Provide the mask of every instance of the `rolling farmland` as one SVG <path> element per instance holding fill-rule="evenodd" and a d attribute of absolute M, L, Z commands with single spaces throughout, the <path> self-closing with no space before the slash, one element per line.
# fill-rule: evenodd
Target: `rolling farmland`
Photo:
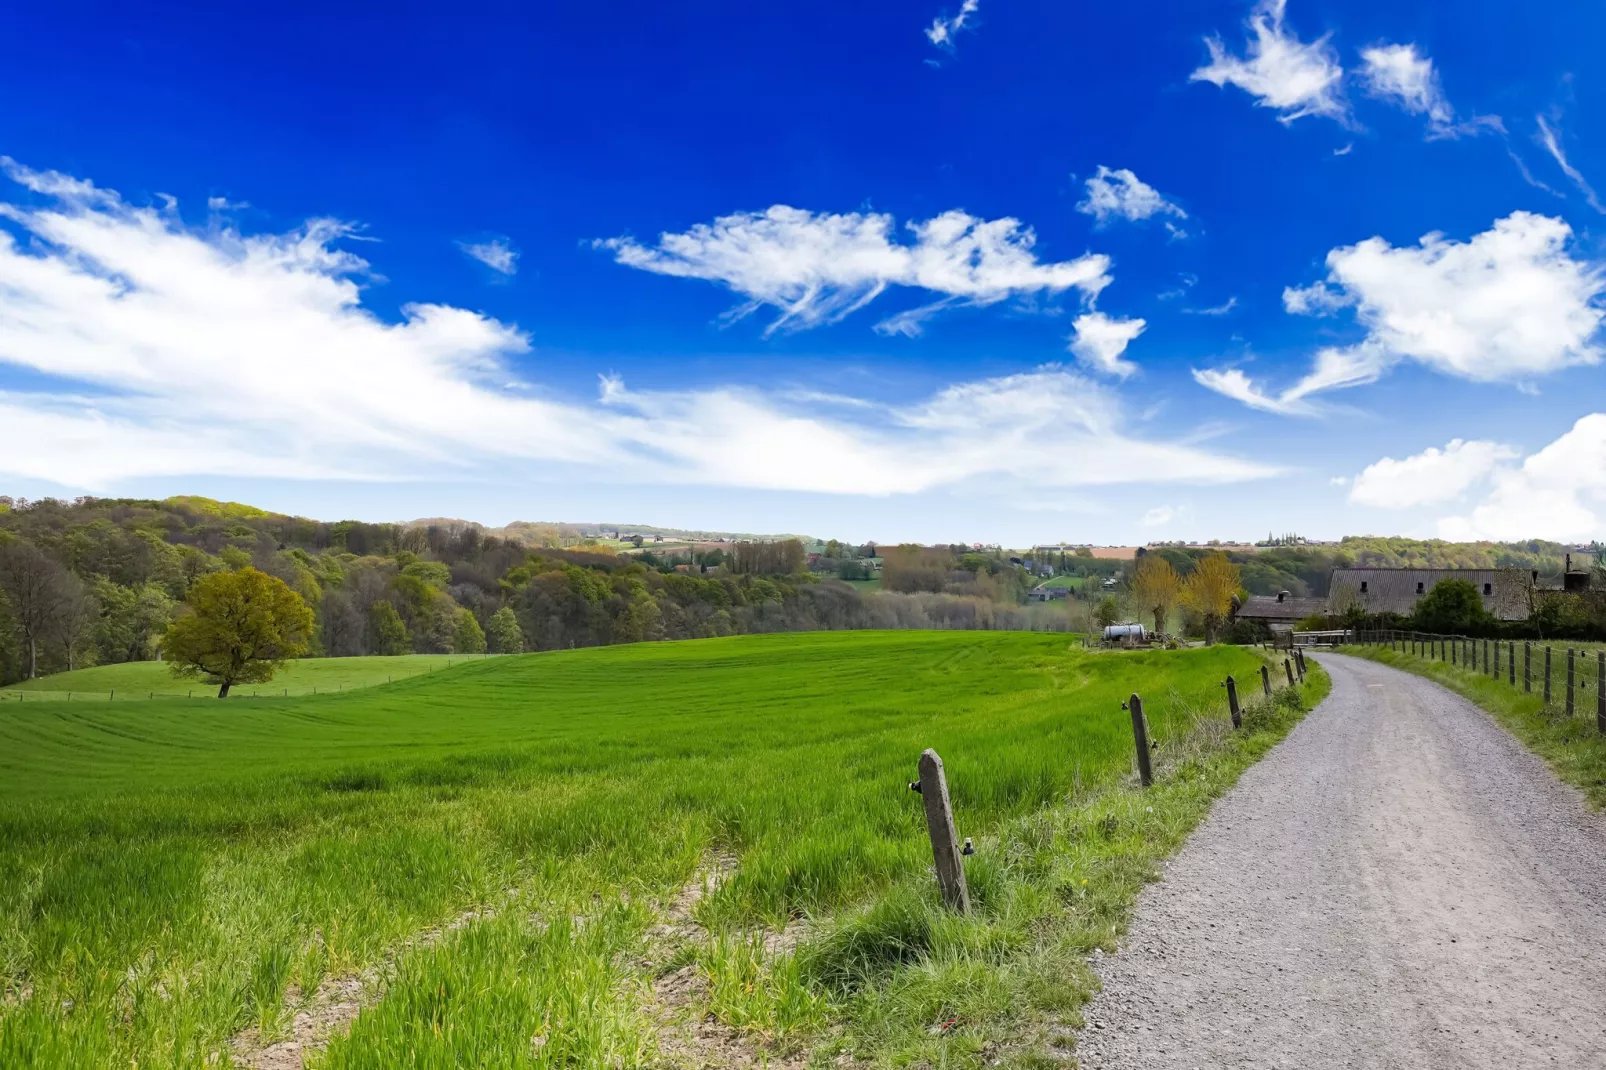
<path fill-rule="evenodd" d="M 11 1065 L 242 1065 L 395 1066 L 644 1066 L 796 1060 L 813 1047 L 889 1057 L 943 1046 L 962 1061 L 979 1056 L 985 1023 L 1075 1001 L 1079 948 L 1108 940 L 1149 867 L 1285 723 L 1230 738 L 1221 731 L 1220 678 L 1256 672 L 1256 655 L 1236 648 L 1127 654 L 1082 653 L 1061 636 L 1015 633 L 898 632 L 763 636 L 492 658 L 349 693 L 222 703 L 203 698 L 0 706 L 0 1064 Z M 943 753 L 960 828 L 980 849 L 966 862 L 976 913 L 953 918 L 937 905 L 919 800 L 906 790 L 921 748 Z M 1141 688 L 1168 780 L 1147 796 L 1112 789 L 1132 767 L 1130 724 L 1119 702 Z M 973 1024 L 972 1043 L 930 1025 L 949 1018 Z"/>

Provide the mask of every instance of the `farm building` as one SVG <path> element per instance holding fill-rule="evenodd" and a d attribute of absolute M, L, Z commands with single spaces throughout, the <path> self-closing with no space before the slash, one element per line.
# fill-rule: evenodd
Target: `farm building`
<path fill-rule="evenodd" d="M 1299 621 L 1311 616 L 1324 615 L 1328 612 L 1328 599 L 1316 597 L 1295 597 L 1285 590 L 1274 596 L 1251 596 L 1234 612 L 1234 619 L 1262 623 L 1273 632 L 1290 632 Z"/>
<path fill-rule="evenodd" d="M 1028 600 L 1034 602 L 1047 602 L 1067 598 L 1070 593 L 1070 589 L 1066 587 L 1053 587 L 1045 585 L 1039 585 L 1028 592 Z"/>
<path fill-rule="evenodd" d="M 1341 568 L 1332 571 L 1326 613 L 1339 614 L 1352 605 L 1358 605 L 1369 614 L 1390 613 L 1409 617 L 1419 602 L 1442 580 L 1461 580 L 1469 583 L 1480 593 L 1485 611 L 1502 620 L 1525 620 L 1530 612 L 1529 593 L 1537 584 L 1537 574 L 1518 569 L 1443 569 Z"/>

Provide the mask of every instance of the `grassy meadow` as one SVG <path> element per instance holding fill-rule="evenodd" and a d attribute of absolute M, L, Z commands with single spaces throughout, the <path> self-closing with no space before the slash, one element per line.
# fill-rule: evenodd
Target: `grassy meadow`
<path fill-rule="evenodd" d="M 895 631 L 754 636 L 478 659 L 368 689 L 230 704 L 202 698 L 0 705 L 0 1066 L 297 1066 L 277 1043 L 334 1036 L 305 1050 L 306 1065 L 331 1068 L 791 1065 L 849 1057 L 877 1065 L 980 1066 L 1005 1054 L 1027 1066 L 1090 989 L 1083 955 L 1114 940 L 1137 889 L 1244 765 L 1286 732 L 1302 705 L 1297 695 L 1251 715 L 1245 733 L 1227 730 L 1219 680 L 1254 676 L 1258 656 L 1238 648 L 1129 653 L 1085 653 L 1060 634 Z M 938 907 L 919 797 L 907 791 L 922 747 L 943 754 L 960 833 L 978 844 L 967 864 L 974 915 L 953 918 Z M 1131 789 L 1131 723 L 1119 703 L 1140 690 L 1158 746 L 1159 783 L 1146 795 Z"/>
<path fill-rule="evenodd" d="M 107 699 L 144 700 L 154 697 L 215 697 L 216 688 L 200 681 L 175 678 L 168 664 L 156 660 L 110 664 L 48 675 L 0 689 L 0 703 L 30 699 L 79 700 Z M 268 683 L 238 685 L 230 697 L 297 696 L 374 686 L 486 657 L 482 655 L 415 654 L 411 655 L 303 659 L 293 660 Z"/>

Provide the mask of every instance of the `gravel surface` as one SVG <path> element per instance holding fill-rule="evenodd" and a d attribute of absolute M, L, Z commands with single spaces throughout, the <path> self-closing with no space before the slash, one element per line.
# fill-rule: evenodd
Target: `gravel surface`
<path fill-rule="evenodd" d="M 1333 692 L 1277 749 L 1248 771 L 1141 898 L 1127 946 L 1095 963 L 1105 988 L 1091 1003 L 1075 1052 L 1086 1068 L 1345 1067 L 1455 1068 L 1606 1067 L 1606 821 L 1482 711 L 1430 681 L 1364 660 L 1329 654 L 1320 659 L 1333 678 Z"/>

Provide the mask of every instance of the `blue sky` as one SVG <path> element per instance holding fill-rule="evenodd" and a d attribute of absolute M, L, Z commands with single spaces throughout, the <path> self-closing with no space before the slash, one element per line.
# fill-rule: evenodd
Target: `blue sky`
<path fill-rule="evenodd" d="M 278 9 L 272 17 L 168 8 L 16 12 L 0 81 L 0 235 L 0 488 L 14 495 L 203 493 L 319 517 L 610 520 L 877 539 L 1122 542 L 1280 533 L 1582 538 L 1606 536 L 1606 402 L 1601 383 L 1602 240 L 1606 87 L 1593 64 L 1606 8 L 1560 4 L 1543 18 L 1509 3 L 1140 3 L 1113 5 L 947 0 L 940 3 L 483 6 Z"/>

